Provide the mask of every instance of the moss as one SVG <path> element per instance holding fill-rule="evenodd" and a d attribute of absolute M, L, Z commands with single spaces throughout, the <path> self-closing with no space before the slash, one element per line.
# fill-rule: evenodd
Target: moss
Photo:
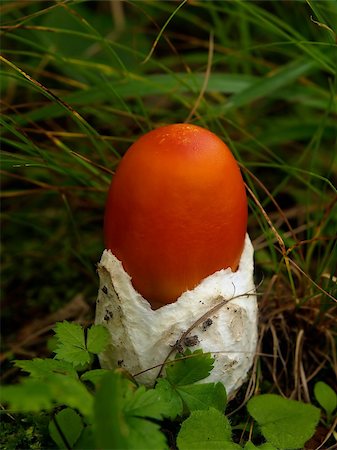
<path fill-rule="evenodd" d="M 0 447 L 4 450 L 12 450 L 16 449 L 20 450 L 27 449 L 52 449 L 56 448 L 54 444 L 50 439 L 48 429 L 49 418 L 47 414 L 37 415 L 30 414 L 28 415 L 11 415 L 3 414 L 0 423 Z"/>

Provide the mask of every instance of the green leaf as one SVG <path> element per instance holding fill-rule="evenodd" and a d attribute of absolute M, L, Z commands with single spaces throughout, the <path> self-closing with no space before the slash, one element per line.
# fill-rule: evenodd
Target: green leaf
<path fill-rule="evenodd" d="M 100 448 L 119 449 L 126 449 L 145 448 L 150 450 L 167 449 L 166 438 L 160 431 L 160 426 L 145 419 L 133 416 L 133 412 L 139 412 L 137 408 L 133 411 L 128 409 L 133 402 L 137 403 L 137 395 L 145 395 L 143 389 L 138 393 L 135 385 L 117 372 L 110 372 L 104 376 L 96 394 L 94 409 L 95 413 L 96 433 L 96 447 Z M 149 410 L 154 412 L 153 405 L 149 406 Z"/>
<path fill-rule="evenodd" d="M 8 404 L 11 411 L 18 412 L 38 412 L 42 410 L 50 410 L 54 405 L 54 400 L 50 386 L 46 383 L 42 383 L 40 380 L 27 378 L 21 384 L 7 386 L 3 386 L 0 391 L 0 395 L 1 403 Z"/>
<path fill-rule="evenodd" d="M 139 449 L 154 450 L 168 450 L 169 448 L 166 441 L 166 437 L 164 435 L 160 430 L 160 425 L 151 422 L 147 420 L 132 417 L 127 419 L 127 421 L 130 433 L 125 447 L 120 448 L 131 450 Z"/>
<path fill-rule="evenodd" d="M 244 448 L 246 450 L 278 450 L 278 448 L 268 442 L 262 444 L 258 446 L 256 446 L 251 442 L 247 442 Z"/>
<path fill-rule="evenodd" d="M 72 448 L 80 436 L 83 429 L 83 425 L 81 417 L 71 408 L 65 408 L 54 416 L 54 418 L 50 421 L 49 426 L 49 431 L 50 435 L 54 441 L 60 449 L 68 448 Z"/>
<path fill-rule="evenodd" d="M 212 358 L 210 353 L 203 353 L 200 348 L 192 353 L 188 348 L 183 355 L 179 354 L 173 361 L 166 366 L 166 377 L 173 386 L 182 386 L 190 384 L 205 378 L 207 377 L 213 368 L 214 358 Z"/>
<path fill-rule="evenodd" d="M 102 325 L 93 325 L 88 329 L 87 334 L 87 350 L 92 353 L 97 354 L 103 351 L 107 345 L 109 340 L 109 333 L 107 329 Z"/>
<path fill-rule="evenodd" d="M 124 397 L 127 390 L 132 389 L 131 382 L 123 378 L 114 372 L 105 375 L 96 394 L 94 405 L 94 411 L 96 427 L 96 447 L 101 448 L 109 448 L 113 449 L 120 448 L 125 448 L 127 440 L 130 432 L 123 409 L 124 405 Z"/>
<path fill-rule="evenodd" d="M 95 438 L 92 426 L 89 425 L 84 428 L 82 433 L 81 434 L 81 435 L 74 446 L 75 449 L 84 450 L 91 450 L 95 448 Z"/>
<path fill-rule="evenodd" d="M 265 394 L 253 398 L 247 403 L 247 408 L 252 417 L 257 421 L 261 429 L 263 435 L 271 444 L 281 448 L 302 448 L 307 440 L 311 438 L 314 433 L 320 417 L 320 410 L 314 406 L 296 401 L 283 398 L 280 396 L 272 394 Z"/>
<path fill-rule="evenodd" d="M 215 408 L 210 408 L 206 411 L 193 411 L 188 419 L 185 420 L 182 425 L 177 438 L 177 443 L 179 450 L 227 450 L 242 449 L 239 445 L 233 443 L 231 439 L 231 427 L 227 418 Z"/>
<path fill-rule="evenodd" d="M 56 358 L 57 359 L 63 360 L 71 363 L 74 367 L 79 366 L 83 366 L 90 362 L 90 355 L 86 348 L 84 332 L 83 328 L 78 324 L 65 321 L 57 324 L 55 328 L 56 336 L 58 343 L 56 350 L 55 348 Z"/>
<path fill-rule="evenodd" d="M 65 361 L 61 361 L 53 359 L 48 358 L 44 359 L 38 358 L 30 360 L 19 360 L 15 361 L 15 365 L 20 368 L 24 371 L 30 373 L 31 377 L 36 378 L 40 378 L 45 377 L 51 374 L 56 373 L 70 376 L 78 379 L 77 373 L 71 364 Z"/>
<path fill-rule="evenodd" d="M 224 385 L 219 382 L 217 383 L 197 384 L 177 387 L 176 390 L 182 399 L 189 410 L 189 411 L 198 410 L 206 410 L 210 407 L 213 407 L 223 412 L 225 408 L 227 399 L 226 391 Z"/>
<path fill-rule="evenodd" d="M 324 382 L 320 381 L 315 384 L 314 389 L 314 394 L 317 401 L 320 405 L 326 412 L 329 418 L 337 407 L 337 395 L 335 391 L 328 385 Z"/>
<path fill-rule="evenodd" d="M 94 369 L 85 372 L 80 376 L 81 381 L 88 381 L 92 383 L 97 387 L 97 386 L 101 381 L 105 374 L 109 373 L 111 371 L 107 369 Z"/>
<path fill-rule="evenodd" d="M 182 411 L 182 404 L 181 400 L 166 380 L 161 380 L 161 383 L 154 389 L 145 390 L 147 389 L 143 386 L 142 386 L 136 390 L 134 394 L 125 405 L 125 410 L 128 415 L 132 415 L 138 417 L 146 417 L 156 419 L 170 418 L 173 419 L 177 417 Z"/>
<path fill-rule="evenodd" d="M 91 354 L 97 354 L 104 350 L 108 342 L 109 336 L 107 329 L 101 325 L 92 325 L 87 331 L 87 339 L 85 339 L 85 330 L 78 324 L 65 321 L 57 324 L 55 328 L 56 336 L 58 343 L 56 349 L 55 348 L 56 359 L 62 360 L 71 363 L 74 367 L 83 366 L 91 362 Z"/>
<path fill-rule="evenodd" d="M 84 384 L 78 380 L 68 377 L 60 375 L 54 375 L 43 381 L 49 383 L 53 397 L 58 404 L 68 406 L 78 410 L 82 415 L 91 420 L 93 412 L 93 396 L 86 388 Z"/>
<path fill-rule="evenodd" d="M 158 379 L 155 387 L 155 391 L 159 392 L 160 395 L 163 402 L 165 402 L 165 406 L 163 409 L 163 417 L 166 417 L 172 420 L 183 413 L 183 403 L 181 398 L 175 390 L 171 385 L 166 379 Z"/>
<path fill-rule="evenodd" d="M 8 386 L 4 386 L 1 390 L 1 402 L 9 404 L 11 410 L 21 412 L 38 412 L 42 410 L 50 410 L 59 405 L 68 406 L 79 410 L 85 417 L 92 418 L 93 397 L 80 381 L 70 376 L 57 374 L 53 374 L 40 379 L 28 378 L 24 379 L 20 384 Z"/>
<path fill-rule="evenodd" d="M 91 360 L 89 352 L 81 349 L 77 349 L 74 347 L 67 345 L 59 345 L 55 352 L 58 359 L 70 362 L 75 367 L 82 367 L 90 363 Z"/>
<path fill-rule="evenodd" d="M 278 450 L 277 447 L 276 447 L 271 444 L 267 442 L 258 446 L 256 446 L 251 442 L 247 442 L 245 445 L 244 449 L 247 450 Z"/>
<path fill-rule="evenodd" d="M 167 380 L 171 385 L 172 389 L 182 400 L 186 410 L 190 412 L 194 410 L 206 410 L 211 406 L 223 412 L 227 399 L 225 387 L 220 383 L 192 384 L 208 376 L 213 367 L 214 360 L 209 353 L 204 353 L 200 349 L 192 353 L 188 348 L 183 355 L 179 354 L 174 361 L 169 364 L 166 369 Z"/>
<path fill-rule="evenodd" d="M 59 344 L 67 345 L 71 345 L 78 348 L 85 349 L 85 342 L 84 331 L 80 324 L 72 323 L 65 321 L 62 322 L 58 322 L 55 327 L 55 335 L 59 342 Z"/>

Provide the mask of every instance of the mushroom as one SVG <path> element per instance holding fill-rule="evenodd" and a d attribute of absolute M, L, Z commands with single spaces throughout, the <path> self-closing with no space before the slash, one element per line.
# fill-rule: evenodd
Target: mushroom
<path fill-rule="evenodd" d="M 110 332 L 111 341 L 109 346 L 100 356 L 101 366 L 107 368 L 124 367 L 141 383 L 151 385 L 163 371 L 161 365 L 173 352 L 188 347 L 199 348 L 215 357 L 214 369 L 204 382 L 222 381 L 230 397 L 246 378 L 255 354 L 257 338 L 257 308 L 253 272 L 253 249 L 247 232 L 247 202 L 244 185 L 238 165 L 229 149 L 215 134 L 198 126 L 187 124 L 175 124 L 158 128 L 144 135 L 131 146 L 124 156 L 112 180 L 106 206 L 104 230 L 106 248 L 98 266 L 100 285 L 96 310 L 96 323 L 104 324 Z"/>

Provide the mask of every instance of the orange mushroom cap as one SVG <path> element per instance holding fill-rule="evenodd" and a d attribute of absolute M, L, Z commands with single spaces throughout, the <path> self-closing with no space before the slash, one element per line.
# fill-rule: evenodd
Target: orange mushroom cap
<path fill-rule="evenodd" d="M 121 261 L 126 272 L 131 276 L 133 286 L 154 308 L 175 301 L 184 291 L 194 288 L 201 280 L 219 270 L 230 267 L 233 271 L 237 269 L 244 243 L 247 224 L 247 201 L 244 184 L 238 165 L 228 147 L 213 133 L 198 126 L 187 124 L 175 124 L 158 128 L 142 136 L 131 146 L 122 159 L 112 180 L 106 205 L 104 229 L 106 247 Z"/>

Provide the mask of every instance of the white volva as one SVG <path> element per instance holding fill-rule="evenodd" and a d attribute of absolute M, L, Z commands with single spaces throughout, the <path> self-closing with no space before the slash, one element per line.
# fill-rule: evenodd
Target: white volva
<path fill-rule="evenodd" d="M 253 275 L 253 247 L 247 234 L 238 270 L 234 273 L 229 269 L 219 271 L 207 277 L 192 290 L 184 292 L 174 303 L 168 304 L 156 310 L 152 310 L 150 304 L 133 288 L 130 277 L 124 270 L 120 261 L 109 251 L 105 249 L 98 267 L 100 283 L 96 312 L 96 324 L 105 324 L 110 334 L 110 344 L 100 356 L 100 361 L 103 368 L 111 368 L 122 367 L 131 373 L 140 384 L 152 385 L 160 372 L 160 364 L 164 362 L 170 353 L 173 358 L 176 352 L 174 345 L 179 341 L 179 350 L 188 347 L 192 350 L 200 348 L 205 352 L 210 352 L 215 359 L 214 368 L 209 376 L 201 382 L 223 382 L 230 397 L 243 383 L 252 364 L 257 344 L 257 305 Z"/>

